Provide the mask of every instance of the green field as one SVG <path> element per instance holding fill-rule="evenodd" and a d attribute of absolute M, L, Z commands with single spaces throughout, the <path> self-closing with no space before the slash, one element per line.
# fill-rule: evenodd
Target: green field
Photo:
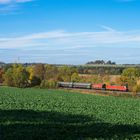
<path fill-rule="evenodd" d="M 89 95 L 77 93 L 71 93 L 64 91 L 51 90 L 41 89 L 22 89 L 14 88 L 0 87 L 0 140 L 39 140 L 37 139 L 44 140 L 58 140 L 56 139 L 65 140 L 75 140 L 108 139 L 114 139 L 118 140 L 125 139 L 133 139 L 140 140 L 140 99 L 138 98 L 115 97 L 107 96 Z"/>

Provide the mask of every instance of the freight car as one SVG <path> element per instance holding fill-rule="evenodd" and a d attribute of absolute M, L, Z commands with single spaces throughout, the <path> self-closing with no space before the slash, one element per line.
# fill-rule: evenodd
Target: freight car
<path fill-rule="evenodd" d="M 70 82 L 58 82 L 58 87 L 69 88 L 73 88 L 86 89 L 101 90 L 117 91 L 121 91 L 126 92 L 128 91 L 128 86 L 123 86 L 113 85 L 99 84 L 84 83 L 80 83 Z"/>
<path fill-rule="evenodd" d="M 73 82 L 59 82 L 57 83 L 58 87 L 73 88 Z"/>
<path fill-rule="evenodd" d="M 106 84 L 92 84 L 91 89 L 100 90 L 106 90 Z"/>
<path fill-rule="evenodd" d="M 91 84 L 89 83 L 73 83 L 73 88 L 78 88 L 87 89 L 91 89 Z"/>

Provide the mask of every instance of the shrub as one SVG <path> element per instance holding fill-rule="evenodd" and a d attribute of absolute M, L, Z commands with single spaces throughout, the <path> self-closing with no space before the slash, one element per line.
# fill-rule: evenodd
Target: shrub
<path fill-rule="evenodd" d="M 133 92 L 136 93 L 140 92 L 140 84 L 137 85 L 133 87 Z"/>
<path fill-rule="evenodd" d="M 30 81 L 30 85 L 31 87 L 38 86 L 41 84 L 41 80 L 37 77 L 35 76 L 34 75 Z"/>
<path fill-rule="evenodd" d="M 56 88 L 57 87 L 57 83 L 55 81 L 51 80 L 47 81 L 48 80 L 43 80 L 40 85 L 41 88 Z"/>
<path fill-rule="evenodd" d="M 80 80 L 80 75 L 79 77 L 78 73 L 73 73 L 71 77 L 71 81 L 74 82 L 79 82 Z"/>

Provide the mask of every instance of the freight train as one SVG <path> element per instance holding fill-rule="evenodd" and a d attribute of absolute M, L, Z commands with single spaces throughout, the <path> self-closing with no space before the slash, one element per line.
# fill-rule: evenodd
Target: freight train
<path fill-rule="evenodd" d="M 58 87 L 65 88 L 73 88 L 86 89 L 101 90 L 117 91 L 121 91 L 126 92 L 128 91 L 128 86 L 113 85 L 101 84 L 97 84 L 87 83 L 83 83 L 69 82 L 58 82 Z"/>

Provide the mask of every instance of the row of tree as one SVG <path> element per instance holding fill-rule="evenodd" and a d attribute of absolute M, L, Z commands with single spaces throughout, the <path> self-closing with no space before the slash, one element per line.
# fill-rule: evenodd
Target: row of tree
<path fill-rule="evenodd" d="M 121 75 L 121 74 L 125 68 L 126 67 L 114 66 L 116 67 L 112 66 L 107 67 L 109 66 L 77 66 L 78 72 L 81 74 L 92 74 L 96 75 L 100 74 L 101 75 L 106 75 L 104 74 L 109 75 Z"/>
<path fill-rule="evenodd" d="M 23 65 L 19 64 L 15 64 L 10 67 L 5 69 L 5 72 L 2 73 L 0 78 L 3 83 L 3 85 L 18 87 L 31 87 L 38 86 L 42 87 L 55 88 L 57 84 L 56 85 L 57 81 L 69 81 L 78 82 L 80 78 L 78 74 L 78 72 L 76 68 L 71 68 L 66 66 L 60 67 L 58 67 L 50 65 L 39 64 L 31 66 L 25 67 Z"/>
<path fill-rule="evenodd" d="M 31 87 L 38 86 L 44 88 L 55 88 L 57 87 L 57 83 L 58 81 L 71 82 L 83 82 L 98 83 L 115 84 L 124 85 L 128 85 L 130 91 L 139 92 L 140 90 L 140 79 L 139 81 L 140 75 L 140 69 L 138 68 L 127 68 L 122 71 L 121 75 L 117 76 L 113 82 L 111 81 L 112 77 L 111 75 L 107 74 L 102 74 L 98 73 L 98 74 L 87 75 L 85 76 L 78 73 L 78 69 L 75 67 L 64 66 L 58 67 L 57 66 L 40 64 L 28 66 L 26 67 L 20 64 L 15 64 L 13 65 L 8 67 L 4 69 L 0 69 L 0 83 L 2 83 L 4 85 L 18 87 L 24 88 L 25 87 Z"/>
<path fill-rule="evenodd" d="M 99 64 L 102 65 L 100 64 L 105 65 L 115 65 L 117 63 L 110 61 L 112 60 L 107 61 L 101 60 L 94 60 L 96 61 L 92 61 L 85 63 L 88 65 L 94 65 L 98 64 L 97 65 Z"/>

